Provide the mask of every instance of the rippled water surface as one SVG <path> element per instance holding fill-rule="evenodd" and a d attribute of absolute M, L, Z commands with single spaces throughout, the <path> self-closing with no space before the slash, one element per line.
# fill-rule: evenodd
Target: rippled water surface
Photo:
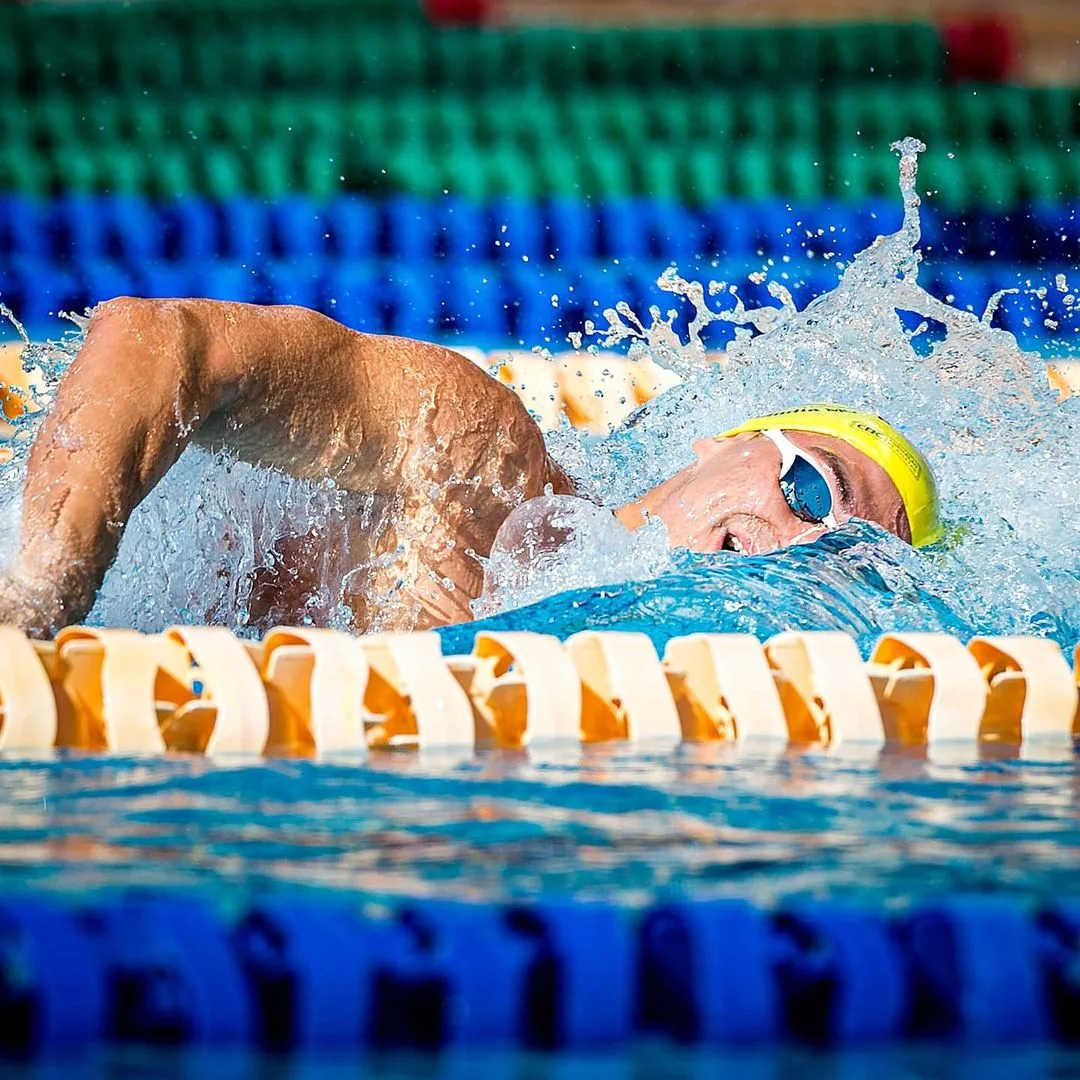
<path fill-rule="evenodd" d="M 714 744 L 646 749 L 610 745 L 529 758 L 493 753 L 462 759 L 384 753 L 368 763 L 287 761 L 231 764 L 184 757 L 146 761 L 75 758 L 0 763 L 0 873 L 4 887 L 44 888 L 73 896 L 132 885 L 190 887 L 227 906 L 245 902 L 256 891 L 326 889 L 364 899 L 438 895 L 493 900 L 549 895 L 601 898 L 634 904 L 677 893 L 698 897 L 735 892 L 768 905 L 792 896 L 847 897 L 894 905 L 944 891 L 1002 891 L 1033 902 L 1078 892 L 1080 776 L 1070 747 L 1046 745 L 1030 751 L 1039 760 L 977 759 L 968 750 L 921 756 L 889 751 L 799 752 Z"/>

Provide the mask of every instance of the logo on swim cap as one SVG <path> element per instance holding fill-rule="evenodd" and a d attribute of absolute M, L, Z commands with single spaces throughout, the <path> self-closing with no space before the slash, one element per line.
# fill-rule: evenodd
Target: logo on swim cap
<path fill-rule="evenodd" d="M 938 493 L 932 470 L 926 458 L 903 434 L 879 416 L 833 403 L 822 403 L 802 406 L 752 419 L 715 438 L 722 439 L 745 432 L 779 429 L 827 435 L 841 439 L 880 465 L 890 478 L 900 494 L 908 519 L 913 545 L 917 547 L 927 546 L 942 538 L 944 531 L 940 518 Z"/>

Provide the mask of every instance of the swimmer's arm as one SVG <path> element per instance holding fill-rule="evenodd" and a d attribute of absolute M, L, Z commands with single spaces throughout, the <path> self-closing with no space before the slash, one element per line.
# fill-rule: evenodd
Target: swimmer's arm
<path fill-rule="evenodd" d="M 316 313 L 295 307 L 270 308 L 201 300 L 119 300 L 98 305 L 82 349 L 59 384 L 56 400 L 42 424 L 29 459 L 19 552 L 0 580 L 0 619 L 46 635 L 87 614 L 131 513 L 192 441 L 228 448 L 246 460 L 278 467 L 301 477 L 334 477 L 341 486 L 358 490 L 399 490 L 403 464 L 415 450 L 436 452 L 439 472 L 467 475 L 479 456 L 492 456 L 493 433 L 497 433 L 501 454 L 528 472 L 543 471 L 543 439 L 513 395 L 461 357 L 432 345 L 360 335 Z"/>

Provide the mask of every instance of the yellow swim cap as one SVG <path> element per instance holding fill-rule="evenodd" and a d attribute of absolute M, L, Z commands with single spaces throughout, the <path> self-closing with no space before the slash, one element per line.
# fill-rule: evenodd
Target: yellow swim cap
<path fill-rule="evenodd" d="M 937 487 L 928 460 L 907 438 L 880 417 L 836 404 L 811 404 L 753 419 L 717 437 L 725 438 L 745 432 L 779 429 L 828 435 L 843 440 L 881 466 L 892 480 L 900 495 L 908 517 L 913 546 L 922 547 L 938 541 L 945 534 L 940 515 Z"/>

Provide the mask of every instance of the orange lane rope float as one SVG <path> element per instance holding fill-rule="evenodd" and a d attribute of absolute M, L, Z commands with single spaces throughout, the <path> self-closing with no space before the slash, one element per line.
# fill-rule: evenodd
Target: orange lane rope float
<path fill-rule="evenodd" d="M 865 663 L 850 636 L 834 632 L 785 632 L 762 642 L 746 634 L 698 634 L 672 639 L 660 658 L 646 634 L 584 631 L 563 641 L 532 632 L 479 632 L 471 655 L 444 657 L 436 633 L 351 635 L 339 631 L 277 628 L 259 642 L 243 641 L 221 628 L 175 627 L 162 634 L 79 627 L 64 629 L 53 642 L 31 641 L 16 629 L 0 626 L 0 752 L 37 752 L 59 747 L 111 753 L 237 753 L 291 756 L 372 752 L 392 747 L 525 748 L 551 742 L 744 742 L 760 740 L 827 747 L 850 743 L 874 746 L 996 743 L 1021 748 L 1045 736 L 1080 737 L 1080 656 L 1070 665 L 1054 642 L 1028 637 L 977 637 L 967 645 L 938 632 L 883 635 Z"/>

